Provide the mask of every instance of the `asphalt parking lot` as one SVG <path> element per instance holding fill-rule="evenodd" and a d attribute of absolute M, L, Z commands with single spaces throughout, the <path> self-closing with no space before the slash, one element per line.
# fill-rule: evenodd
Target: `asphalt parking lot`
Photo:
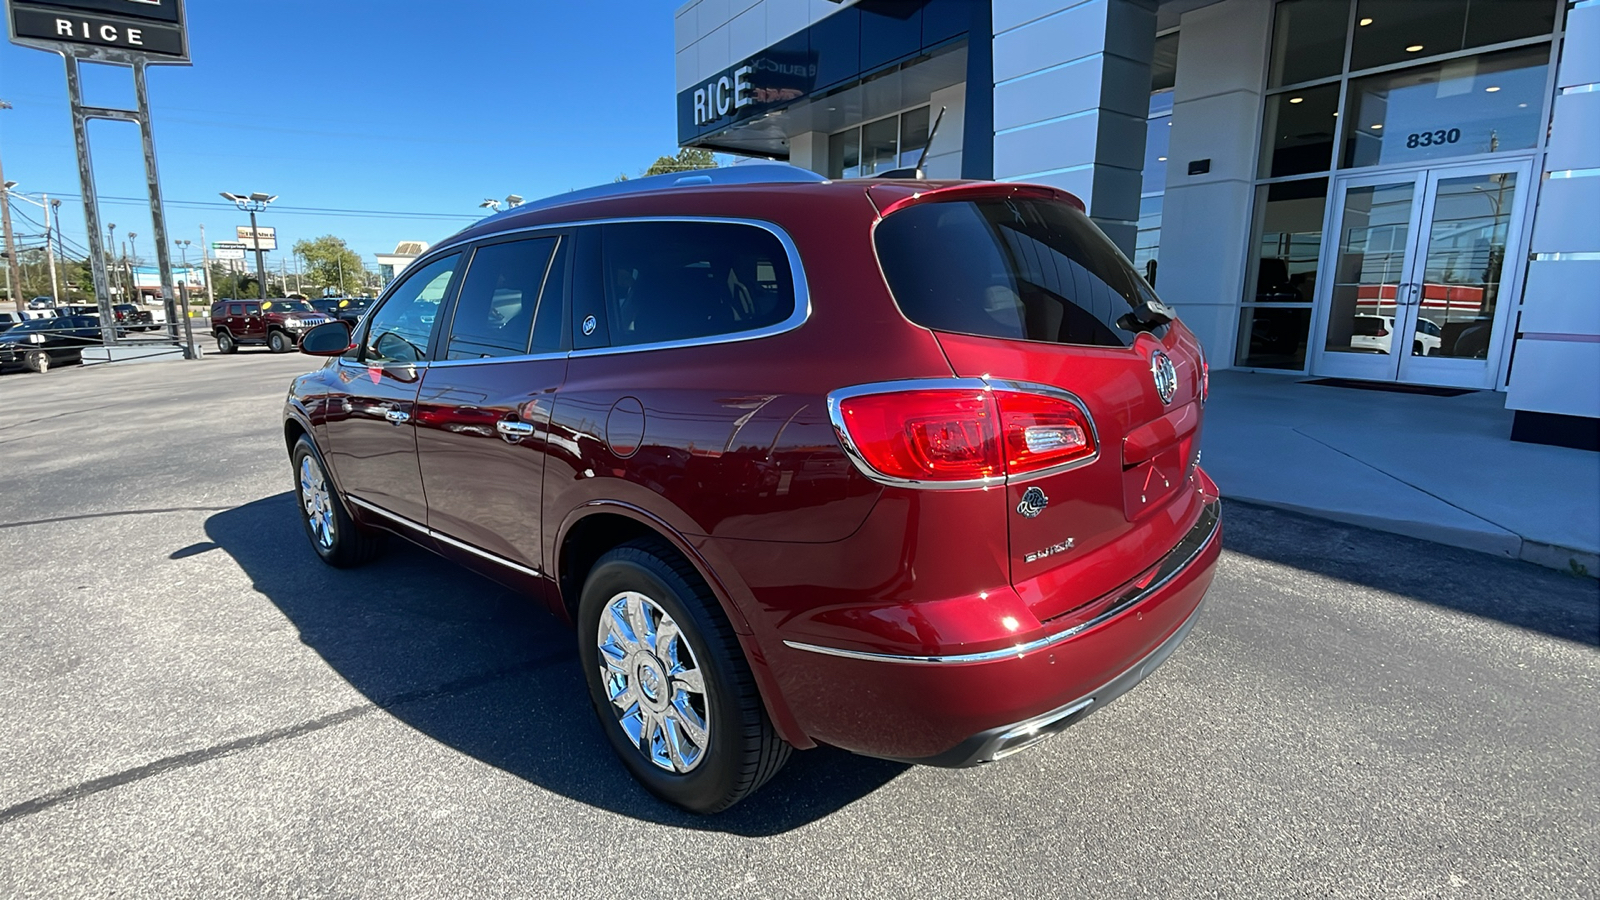
<path fill-rule="evenodd" d="M 315 361 L 248 351 L 204 360 L 0 377 L 0 895 L 159 897 L 273 896 L 892 897 L 1593 897 L 1600 879 L 1600 591 L 1593 580 L 1411 540 L 1235 504 L 1226 509 L 1227 550 L 1199 626 L 1173 659 L 1133 693 L 1038 748 L 983 769 L 914 769 L 825 749 L 802 753 L 761 793 L 723 816 L 699 820 L 654 801 L 612 759 L 584 698 L 572 636 L 512 593 L 404 545 L 370 568 L 341 573 L 319 564 L 297 524 L 278 411 L 289 378 Z"/>

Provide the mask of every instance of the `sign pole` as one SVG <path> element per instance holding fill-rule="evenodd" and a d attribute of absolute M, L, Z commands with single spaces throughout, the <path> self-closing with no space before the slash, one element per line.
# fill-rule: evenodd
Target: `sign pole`
<path fill-rule="evenodd" d="M 110 276 L 107 268 L 103 244 L 98 201 L 87 129 L 88 116 L 83 104 L 83 93 L 78 59 L 70 55 L 64 55 L 69 96 L 86 225 L 93 284 L 100 315 L 102 338 L 107 345 L 116 343 L 115 320 L 110 301 Z"/>
<path fill-rule="evenodd" d="M 174 343 L 179 340 L 177 324 L 178 308 L 170 257 L 166 224 L 149 112 L 149 99 L 146 75 L 146 64 L 142 59 L 134 62 L 134 79 L 138 114 L 143 146 L 143 151 L 158 266 L 169 334 Z M 191 334 L 185 341 L 185 358 L 196 359 L 194 342 Z"/>

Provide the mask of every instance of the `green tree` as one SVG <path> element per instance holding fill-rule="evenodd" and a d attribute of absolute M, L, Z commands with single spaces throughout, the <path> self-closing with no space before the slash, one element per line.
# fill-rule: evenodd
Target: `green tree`
<path fill-rule="evenodd" d="M 690 148 L 686 147 L 679 150 L 675 156 L 660 155 L 643 173 L 644 177 L 718 167 L 712 151 L 700 148 Z M 619 175 L 615 181 L 629 180 L 627 175 Z"/>
<path fill-rule="evenodd" d="M 364 264 L 359 254 L 350 249 L 345 241 L 333 235 L 325 235 L 314 239 L 296 241 L 292 251 L 305 261 L 304 281 L 316 294 L 332 287 L 338 295 L 353 295 L 358 293 L 365 280 Z"/>

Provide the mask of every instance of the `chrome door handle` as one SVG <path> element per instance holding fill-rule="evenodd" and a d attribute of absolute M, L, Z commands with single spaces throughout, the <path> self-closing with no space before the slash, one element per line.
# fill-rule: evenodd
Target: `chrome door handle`
<path fill-rule="evenodd" d="M 497 431 L 502 435 L 509 438 L 519 438 L 531 436 L 534 430 L 533 425 L 521 422 L 503 420 L 496 423 Z"/>
<path fill-rule="evenodd" d="M 401 410 L 391 409 L 384 412 L 384 416 L 386 420 L 395 425 L 400 425 L 406 423 L 411 418 L 409 413 Z"/>

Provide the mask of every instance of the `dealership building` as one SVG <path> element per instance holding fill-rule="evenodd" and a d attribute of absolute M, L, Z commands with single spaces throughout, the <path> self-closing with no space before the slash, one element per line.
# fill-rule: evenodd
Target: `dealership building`
<path fill-rule="evenodd" d="M 1071 191 L 1203 341 L 1213 366 L 1397 384 L 1500 391 L 1515 415 L 1513 438 L 1592 447 L 1600 410 L 1600 0 L 843 0 L 690 0 L 674 13 L 679 144 L 790 162 L 834 178 L 869 177 L 922 161 L 927 177 L 1034 181 Z"/>

